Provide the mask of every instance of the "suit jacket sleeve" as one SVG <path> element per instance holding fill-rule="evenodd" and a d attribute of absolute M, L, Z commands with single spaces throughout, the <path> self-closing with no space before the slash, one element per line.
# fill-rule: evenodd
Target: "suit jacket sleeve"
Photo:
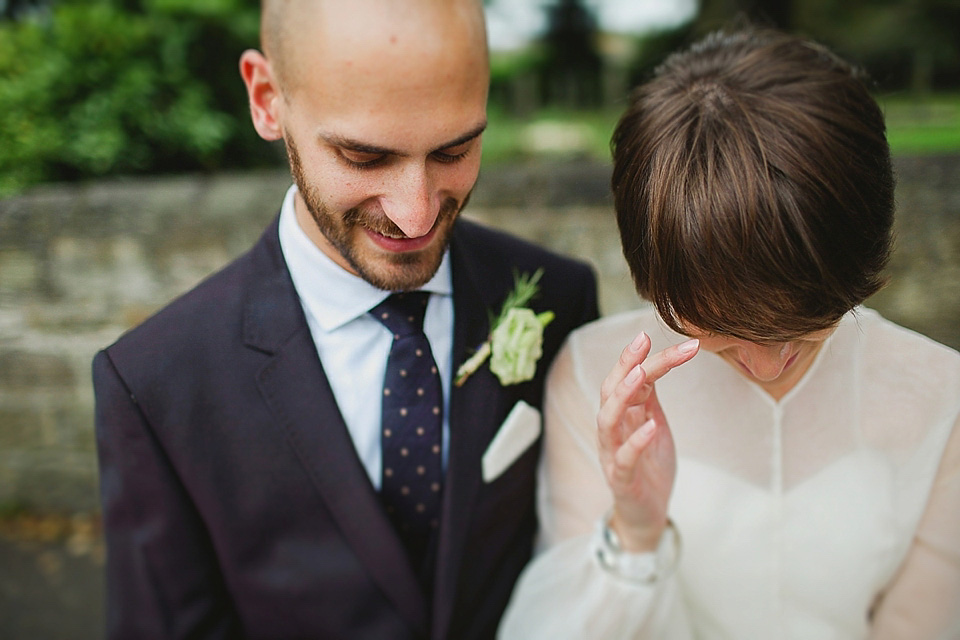
<path fill-rule="evenodd" d="M 93 361 L 93 377 L 96 395 L 96 431 L 100 468 L 104 526 L 108 549 L 107 636 L 112 639 L 201 637 L 213 639 L 238 637 L 237 623 L 218 570 L 214 552 L 190 498 L 152 431 L 148 420 L 106 352 L 100 352 Z"/>

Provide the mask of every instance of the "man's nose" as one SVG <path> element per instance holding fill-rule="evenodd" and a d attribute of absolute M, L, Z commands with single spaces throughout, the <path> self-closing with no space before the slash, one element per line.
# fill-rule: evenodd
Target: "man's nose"
<path fill-rule="evenodd" d="M 395 176 L 393 186 L 382 199 L 381 204 L 385 215 L 391 220 L 410 238 L 420 237 L 430 232 L 436 221 L 440 207 L 440 199 L 433 187 L 433 181 L 426 167 L 421 163 L 411 163 Z"/>

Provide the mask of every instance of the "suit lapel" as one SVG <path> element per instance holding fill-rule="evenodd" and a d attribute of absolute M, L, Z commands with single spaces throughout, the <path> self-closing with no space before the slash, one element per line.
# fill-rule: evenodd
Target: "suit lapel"
<path fill-rule="evenodd" d="M 288 440 L 351 548 L 383 591 L 415 629 L 422 633 L 427 625 L 425 599 L 397 535 L 383 512 L 375 491 L 358 457 L 325 374 L 280 251 L 276 223 L 267 230 L 261 245 L 265 250 L 254 256 L 254 266 L 247 275 L 247 299 L 245 304 L 244 335 L 247 346 L 272 355 L 258 374 L 258 384 L 266 403 L 284 430 Z"/>
<path fill-rule="evenodd" d="M 436 574 L 436 585 L 434 603 L 434 637 L 442 637 L 448 627 L 456 593 L 458 574 L 476 495 L 481 485 L 481 456 L 498 425 L 497 416 L 504 413 L 502 406 L 506 399 L 503 389 L 487 366 L 482 366 L 460 387 L 453 386 L 450 405 L 450 442 Z M 486 339 L 490 331 L 487 312 L 503 302 L 494 293 L 480 285 L 483 281 L 479 261 L 475 259 L 460 233 L 455 232 L 451 247 L 454 300 L 454 330 L 453 357 L 454 371 Z"/>

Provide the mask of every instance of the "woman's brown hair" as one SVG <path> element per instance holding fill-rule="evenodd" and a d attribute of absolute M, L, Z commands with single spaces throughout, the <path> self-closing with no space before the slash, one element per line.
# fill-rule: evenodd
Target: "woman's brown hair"
<path fill-rule="evenodd" d="M 785 341 L 834 326 L 840 317 L 883 286 L 882 272 L 889 256 L 894 204 L 894 182 L 882 113 L 858 72 L 820 45 L 773 30 L 742 30 L 714 33 L 685 51 L 671 55 L 634 94 L 614 133 L 612 186 L 624 253 L 640 295 L 653 302 L 664 321 L 678 332 L 689 328 L 756 341 Z"/>

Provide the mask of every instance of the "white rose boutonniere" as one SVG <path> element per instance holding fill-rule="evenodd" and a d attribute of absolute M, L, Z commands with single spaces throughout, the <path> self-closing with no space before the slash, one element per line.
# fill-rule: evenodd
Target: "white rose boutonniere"
<path fill-rule="evenodd" d="M 531 379 L 535 374 L 537 362 L 542 355 L 543 326 L 537 315 L 528 308 L 510 309 L 491 335 L 491 356 L 490 367 L 492 372 L 496 374 L 503 385 L 515 384 Z"/>
<path fill-rule="evenodd" d="M 534 378 L 537 363 L 542 355 L 543 329 L 555 318 L 552 310 L 537 314 L 525 306 L 539 291 L 538 283 L 543 273 L 542 267 L 531 276 L 527 274 L 514 276 L 515 284 L 514 290 L 508 295 L 496 320 L 491 322 L 492 330 L 489 338 L 478 348 L 477 352 L 458 369 L 454 384 L 461 386 L 489 357 L 491 370 L 504 386 L 526 381 Z"/>

